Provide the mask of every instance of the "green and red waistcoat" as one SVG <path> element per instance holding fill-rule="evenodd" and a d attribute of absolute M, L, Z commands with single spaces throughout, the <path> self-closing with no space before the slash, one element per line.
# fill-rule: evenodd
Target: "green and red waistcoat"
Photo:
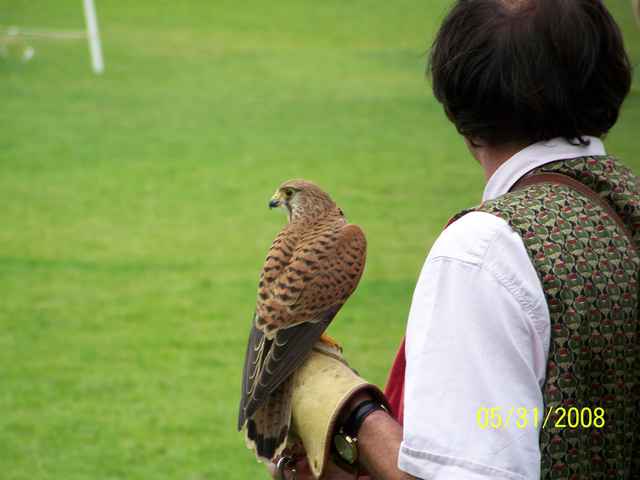
<path fill-rule="evenodd" d="M 557 161 L 535 169 L 531 174 L 559 173 L 577 180 L 594 191 L 612 207 L 626 227 L 626 232 L 605 208 L 587 196 L 568 186 L 548 183 L 536 183 L 482 204 L 478 207 L 461 213 L 456 218 L 470 211 L 488 212 L 504 219 L 522 238 L 529 256 L 539 276 L 549 309 L 551 333 L 546 379 L 543 391 L 545 412 L 553 412 L 540 432 L 541 479 L 632 478 L 640 475 L 640 333 L 638 285 L 640 266 L 640 181 L 630 170 L 611 156 L 597 156 Z"/>
<path fill-rule="evenodd" d="M 640 478 L 640 324 L 639 316 L 640 228 L 640 181 L 630 170 L 611 156 L 595 156 L 556 161 L 535 169 L 531 174 L 559 173 L 577 180 L 599 195 L 600 203 L 568 186 L 548 183 L 539 183 L 511 192 L 454 216 L 451 222 L 472 211 L 484 211 L 504 219 L 522 238 L 529 256 L 539 276 L 549 309 L 551 338 L 543 396 L 546 414 L 550 408 L 554 412 L 540 430 L 541 479 L 625 479 Z M 405 355 L 403 340 L 391 370 L 385 390 L 394 417 L 403 424 Z M 604 199 L 624 223 L 622 228 L 601 204 Z M 565 419 L 560 419 L 558 406 L 565 409 Z M 581 416 L 576 426 L 576 410 L 568 411 L 574 407 Z M 605 420 L 601 427 L 600 412 Z"/>

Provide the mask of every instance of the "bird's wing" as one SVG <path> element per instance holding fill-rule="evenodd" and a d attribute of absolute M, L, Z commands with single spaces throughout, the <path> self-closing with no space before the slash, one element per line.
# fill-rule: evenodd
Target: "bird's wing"
<path fill-rule="evenodd" d="M 291 324 L 296 324 L 307 319 L 315 318 L 328 307 L 337 304 L 343 304 L 353 292 L 358 284 L 364 269 L 366 258 L 366 239 L 361 229 L 356 225 L 344 225 L 327 245 L 326 237 L 317 239 L 316 248 L 312 247 L 301 259 L 294 258 L 289 269 L 285 270 L 285 275 L 292 277 L 295 286 L 295 267 L 310 265 L 313 273 L 312 277 L 306 281 L 298 296 L 291 304 L 290 308 L 296 313 L 296 317 L 292 319 Z"/>
<path fill-rule="evenodd" d="M 255 379 L 257 374 L 261 369 L 264 358 L 264 352 L 269 350 L 270 345 L 265 345 L 265 342 L 271 342 L 271 340 L 267 340 L 262 331 L 258 330 L 255 326 L 255 321 L 256 315 L 254 314 L 252 325 L 248 340 L 243 371 L 241 397 L 240 402 L 238 422 L 237 427 L 239 431 L 243 426 L 246 420 L 245 411 L 245 404 L 249 396 L 249 392 Z"/>
<path fill-rule="evenodd" d="M 252 329 L 245 359 L 245 372 L 238 427 L 242 428 L 244 422 L 277 387 L 297 368 L 302 364 L 339 309 L 355 289 L 363 272 L 366 256 L 366 241 L 362 230 L 354 225 L 347 225 L 300 247 L 300 255 L 294 255 L 290 263 L 274 282 L 274 286 L 268 298 L 259 303 L 255 323 Z"/>

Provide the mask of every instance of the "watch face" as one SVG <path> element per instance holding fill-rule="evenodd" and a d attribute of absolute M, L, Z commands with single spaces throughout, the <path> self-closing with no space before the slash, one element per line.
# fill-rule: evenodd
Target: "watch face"
<path fill-rule="evenodd" d="M 354 464 L 357 459 L 357 448 L 354 440 L 347 436 L 342 434 L 337 434 L 334 438 L 334 444 L 338 453 L 344 460 L 350 464 Z"/>

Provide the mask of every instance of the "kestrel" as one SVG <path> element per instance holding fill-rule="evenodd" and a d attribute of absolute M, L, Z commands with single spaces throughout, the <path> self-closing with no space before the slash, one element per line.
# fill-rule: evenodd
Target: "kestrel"
<path fill-rule="evenodd" d="M 348 224 L 343 213 L 325 192 L 313 183 L 302 180 L 291 180 L 282 184 L 268 203 L 270 208 L 281 207 L 287 212 L 288 222 L 275 238 L 266 258 L 259 280 L 257 304 L 248 341 L 244 367 L 238 423 L 238 430 L 244 429 L 248 447 L 254 450 L 259 459 L 269 461 L 279 455 L 286 445 L 291 419 L 291 375 L 305 360 L 318 340 L 331 341 L 322 334 L 338 311 L 355 289 L 364 269 L 366 254 L 366 239 L 361 229 L 356 225 Z"/>

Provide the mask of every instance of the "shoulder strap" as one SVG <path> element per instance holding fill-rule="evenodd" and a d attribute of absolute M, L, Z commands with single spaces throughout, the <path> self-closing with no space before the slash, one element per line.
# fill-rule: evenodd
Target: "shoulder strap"
<path fill-rule="evenodd" d="M 547 183 L 566 186 L 576 191 L 589 199 L 594 203 L 602 207 L 605 212 L 616 222 L 629 241 L 631 247 L 635 252 L 636 248 L 631 232 L 622 219 L 609 203 L 596 192 L 581 182 L 569 176 L 560 173 L 548 172 L 536 173 L 524 176 L 514 184 L 511 191 L 517 191 L 534 184 Z"/>

